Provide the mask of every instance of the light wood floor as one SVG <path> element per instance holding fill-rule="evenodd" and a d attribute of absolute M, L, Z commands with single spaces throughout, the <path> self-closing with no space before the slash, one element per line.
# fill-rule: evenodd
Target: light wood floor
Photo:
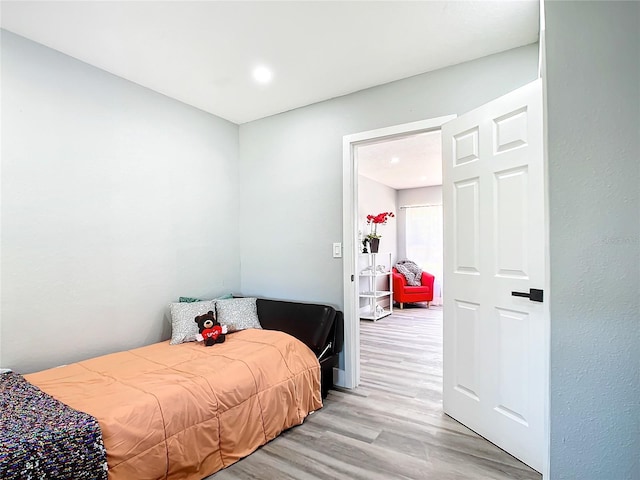
<path fill-rule="evenodd" d="M 304 424 L 289 430 L 248 457 L 208 478 L 207 480 L 262 479 L 293 480 L 338 479 L 386 480 L 401 479 L 465 480 L 469 479 L 488 480 L 541 480 L 541 475 L 442 413 L 442 312 L 441 308 L 410 305 L 375 323 L 361 320 L 361 386 L 354 390 L 331 391 L 322 409 L 308 417 Z"/>

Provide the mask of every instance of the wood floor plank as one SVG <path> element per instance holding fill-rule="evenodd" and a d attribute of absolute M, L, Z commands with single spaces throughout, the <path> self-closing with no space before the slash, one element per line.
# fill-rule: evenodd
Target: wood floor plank
<path fill-rule="evenodd" d="M 541 480 L 541 475 L 442 412 L 442 308 L 407 305 L 406 308 L 376 322 L 361 321 L 361 385 L 355 390 L 339 389 L 330 391 L 322 409 L 309 416 L 303 425 L 290 429 L 246 458 L 212 476 L 206 480 L 245 480 L 249 479 L 280 480 L 342 480 L 346 479 L 379 480 L 509 480 Z"/>

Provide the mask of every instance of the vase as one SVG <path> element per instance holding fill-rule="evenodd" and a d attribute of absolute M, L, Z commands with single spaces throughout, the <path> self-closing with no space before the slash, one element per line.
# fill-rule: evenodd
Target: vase
<path fill-rule="evenodd" d="M 371 238 L 373 239 L 369 239 L 370 251 L 372 253 L 378 253 L 380 239 L 378 238 Z"/>

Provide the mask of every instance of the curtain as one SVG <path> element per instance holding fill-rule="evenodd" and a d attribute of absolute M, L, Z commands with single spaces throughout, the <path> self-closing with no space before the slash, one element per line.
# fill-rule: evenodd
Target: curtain
<path fill-rule="evenodd" d="M 406 207 L 406 246 L 407 258 L 418 264 L 423 270 L 435 276 L 434 289 L 434 298 L 432 304 L 437 305 L 442 305 L 443 251 L 443 214 L 441 205 Z"/>

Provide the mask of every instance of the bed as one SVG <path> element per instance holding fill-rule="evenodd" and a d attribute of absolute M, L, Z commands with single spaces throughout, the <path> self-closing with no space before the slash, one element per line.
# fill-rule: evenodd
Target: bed
<path fill-rule="evenodd" d="M 279 435 L 285 429 L 301 424 L 309 413 L 322 407 L 322 386 L 321 369 L 335 364 L 339 347 L 340 314 L 331 307 L 258 299 L 258 312 L 263 329 L 247 329 L 227 335 L 225 342 L 209 347 L 193 342 L 171 345 L 167 341 L 128 351 L 116 353 L 24 376 L 30 385 L 82 416 L 79 422 L 95 419 L 99 425 L 106 455 L 109 480 L 184 479 L 200 479 L 232 464 Z M 95 479 L 104 474 L 104 465 L 98 461 L 93 464 Z M 6 451 L 0 450 L 0 476 L 2 476 L 3 452 L 5 467 L 10 463 Z M 76 424 L 71 424 L 58 433 L 64 438 Z M 83 436 L 79 442 L 92 443 Z M 82 478 L 76 475 L 61 478 Z"/>

